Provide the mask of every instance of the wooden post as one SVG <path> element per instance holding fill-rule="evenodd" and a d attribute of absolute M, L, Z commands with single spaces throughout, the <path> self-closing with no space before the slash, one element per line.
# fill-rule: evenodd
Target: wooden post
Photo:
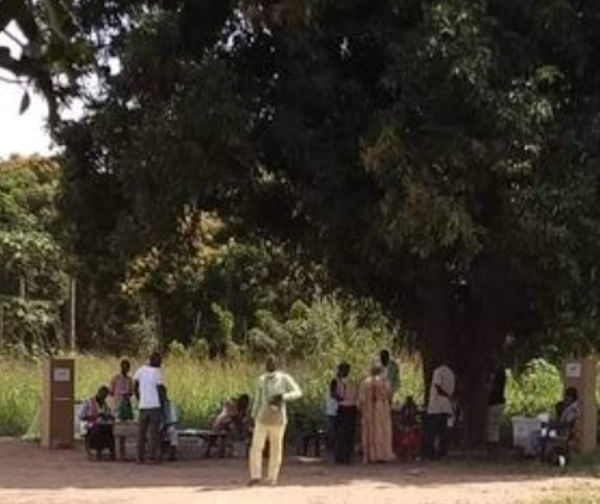
<path fill-rule="evenodd" d="M 45 363 L 42 375 L 43 382 L 42 387 L 41 447 L 54 449 L 59 448 L 72 448 L 74 441 L 74 393 L 75 371 L 73 359 L 57 358 L 51 358 Z"/>
<path fill-rule="evenodd" d="M 76 339 L 76 279 L 70 277 L 70 302 L 69 319 L 69 333 L 70 349 L 73 354 L 76 353 L 77 348 Z"/>
<path fill-rule="evenodd" d="M 565 362 L 565 387 L 574 387 L 578 390 L 579 412 L 579 418 L 576 426 L 579 444 L 580 453 L 587 454 L 595 452 L 597 445 L 597 413 L 596 398 L 595 394 L 596 390 L 597 360 L 595 357 L 589 357 L 582 359 L 570 359 Z"/>
<path fill-rule="evenodd" d="M 0 297 L 0 349 L 2 349 L 4 345 L 4 302 L 1 296 Z"/>

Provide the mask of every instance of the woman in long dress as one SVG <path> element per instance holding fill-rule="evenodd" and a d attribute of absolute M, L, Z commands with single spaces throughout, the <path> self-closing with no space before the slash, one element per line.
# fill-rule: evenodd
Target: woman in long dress
<path fill-rule="evenodd" d="M 363 462 L 386 462 L 394 459 L 392 447 L 392 422 L 391 409 L 392 393 L 389 383 L 382 375 L 382 371 L 380 365 L 374 365 L 371 370 L 371 375 L 364 380 L 360 386 L 358 404 L 361 416 L 361 434 Z"/>

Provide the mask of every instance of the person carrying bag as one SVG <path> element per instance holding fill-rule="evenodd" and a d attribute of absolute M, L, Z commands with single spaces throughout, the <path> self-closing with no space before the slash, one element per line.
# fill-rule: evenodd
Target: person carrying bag
<path fill-rule="evenodd" d="M 287 419 L 286 403 L 302 397 L 302 391 L 290 375 L 278 370 L 274 356 L 269 356 L 266 361 L 266 371 L 258 380 L 252 414 L 255 424 L 249 460 L 251 478 L 249 482 L 251 486 L 260 483 L 262 479 L 263 453 L 267 439 L 269 443 L 269 458 L 267 483 L 271 485 L 277 484 L 283 456 L 283 448 Z"/>

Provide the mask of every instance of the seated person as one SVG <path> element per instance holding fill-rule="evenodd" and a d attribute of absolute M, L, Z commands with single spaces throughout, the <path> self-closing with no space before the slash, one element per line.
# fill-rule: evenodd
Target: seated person
<path fill-rule="evenodd" d="M 220 432 L 229 431 L 237 415 L 237 404 L 235 400 L 229 399 L 224 401 L 221 412 L 218 414 L 213 423 L 212 428 L 215 432 Z"/>
<path fill-rule="evenodd" d="M 574 435 L 575 424 L 579 416 L 579 406 L 577 389 L 573 387 L 568 387 L 565 392 L 565 396 L 560 413 L 560 420 L 558 428 L 564 430 L 562 431 L 570 436 Z"/>
<path fill-rule="evenodd" d="M 421 443 L 421 431 L 418 424 L 418 408 L 412 396 L 408 396 L 400 411 L 399 417 L 400 423 L 397 427 L 398 431 L 395 437 L 395 450 L 399 458 L 415 460 L 419 454 Z"/>
<path fill-rule="evenodd" d="M 250 421 L 249 398 L 248 394 L 243 394 L 236 398 L 224 401 L 222 410 L 213 422 L 213 430 L 217 432 L 226 432 L 233 433 L 242 438 L 247 437 L 247 433 Z"/>
<path fill-rule="evenodd" d="M 106 449 L 109 450 L 111 458 L 115 460 L 115 442 L 113 434 L 113 426 L 114 418 L 111 413 L 106 400 L 109 394 L 109 390 L 107 386 L 102 386 L 93 397 L 85 402 L 79 414 L 79 418 L 83 423 L 83 431 L 85 435 L 87 453 L 95 449 L 97 459 L 100 459 L 102 451 Z"/>
<path fill-rule="evenodd" d="M 576 388 L 572 387 L 568 387 L 565 391 L 563 401 L 558 403 L 555 410 L 556 418 L 546 426 L 544 426 L 538 436 L 537 454 L 543 459 L 553 459 L 553 456 L 559 452 L 568 452 L 570 446 L 575 440 L 576 433 L 575 429 L 575 425 L 579 415 L 578 393 Z"/>
<path fill-rule="evenodd" d="M 213 423 L 213 430 L 218 433 L 227 435 L 230 439 L 241 441 L 249 439 L 250 435 L 251 423 L 249 403 L 250 403 L 249 396 L 245 393 L 236 398 L 224 401 L 222 410 Z M 219 437 L 219 450 L 222 457 L 225 454 L 227 441 L 226 437 Z"/>
<path fill-rule="evenodd" d="M 177 460 L 178 438 L 177 428 L 178 420 L 177 410 L 174 403 L 168 398 L 166 386 L 164 389 L 164 396 L 162 408 L 161 431 L 164 443 L 168 445 L 169 451 L 169 460 Z"/>
<path fill-rule="evenodd" d="M 250 406 L 250 397 L 246 394 L 241 394 L 236 401 L 236 414 L 233 421 L 232 428 L 233 433 L 238 440 L 245 440 L 250 437 L 251 423 L 251 418 L 249 404 Z"/>

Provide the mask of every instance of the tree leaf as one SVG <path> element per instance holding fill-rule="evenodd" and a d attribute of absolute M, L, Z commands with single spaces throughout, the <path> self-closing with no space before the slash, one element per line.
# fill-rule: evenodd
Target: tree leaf
<path fill-rule="evenodd" d="M 30 96 L 28 92 L 24 92 L 19 109 L 19 114 L 24 114 L 22 113 L 26 112 L 30 105 L 31 101 Z"/>
<path fill-rule="evenodd" d="M 9 22 L 14 20 L 17 24 L 29 42 L 37 40 L 40 34 L 38 22 L 36 18 L 34 9 L 25 4 L 25 0 L 17 0 L 19 1 L 12 0 L 16 3 L 13 7 L 14 13 L 9 20 Z M 0 11 L 2 11 L 1 6 Z"/>
<path fill-rule="evenodd" d="M 49 18 L 50 29 L 64 42 L 68 42 L 70 37 L 74 32 L 74 27 L 71 14 L 63 4 L 63 3 L 58 0 L 49 0 L 47 3 L 47 7 Z"/>

